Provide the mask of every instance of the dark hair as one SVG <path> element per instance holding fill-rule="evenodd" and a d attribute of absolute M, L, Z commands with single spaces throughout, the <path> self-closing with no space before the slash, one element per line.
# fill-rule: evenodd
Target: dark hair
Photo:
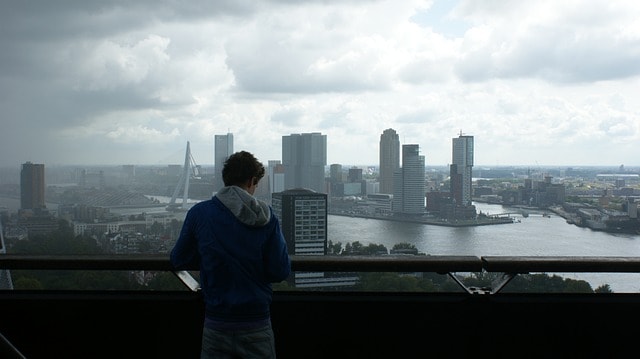
<path fill-rule="evenodd" d="M 258 181 L 265 175 L 265 169 L 262 163 L 257 160 L 251 152 L 243 151 L 239 151 L 228 157 L 224 164 L 222 175 L 223 181 L 225 186 L 236 185 L 244 185 L 249 180 L 255 177 Z"/>

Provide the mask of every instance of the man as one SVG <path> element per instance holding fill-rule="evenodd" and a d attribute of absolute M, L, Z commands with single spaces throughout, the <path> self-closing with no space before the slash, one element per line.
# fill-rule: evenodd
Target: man
<path fill-rule="evenodd" d="M 179 237 L 170 255 L 171 262 L 176 270 L 200 268 L 200 284 L 205 302 L 205 312 L 201 358 L 275 358 L 275 346 L 270 317 L 270 306 L 272 298 L 272 283 L 280 282 L 287 278 L 291 270 L 290 260 L 278 219 L 268 205 L 253 196 L 259 181 L 265 174 L 264 166 L 249 152 L 241 151 L 231 155 L 225 162 L 222 172 L 224 186 L 212 199 L 198 203 L 188 211 Z"/>

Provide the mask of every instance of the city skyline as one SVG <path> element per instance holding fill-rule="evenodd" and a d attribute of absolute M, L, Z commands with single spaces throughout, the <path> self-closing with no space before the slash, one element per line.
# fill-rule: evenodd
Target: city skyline
<path fill-rule="evenodd" d="M 286 134 L 320 132 L 327 135 L 327 162 L 360 165 L 378 164 L 378 138 L 383 129 L 394 128 L 402 144 L 419 144 L 428 166 L 450 164 L 450 138 L 461 132 L 476 136 L 476 166 L 530 165 L 535 166 L 640 166 L 640 95 L 637 90 L 640 83 L 640 3 L 632 1 L 580 1 L 492 2 L 433 0 L 350 2 L 285 2 L 269 0 L 234 3 L 193 0 L 186 6 L 180 2 L 128 3 L 77 2 L 24 4 L 19 2 L 6 4 L 0 17 L 2 22 L 0 70 L 2 130 L 0 134 L 0 168 L 30 161 L 50 166 L 93 164 L 101 165 L 178 163 L 188 140 L 198 164 L 215 164 L 211 141 L 214 134 L 235 133 L 234 147 L 255 153 L 263 162 L 280 158 L 280 138 Z"/>

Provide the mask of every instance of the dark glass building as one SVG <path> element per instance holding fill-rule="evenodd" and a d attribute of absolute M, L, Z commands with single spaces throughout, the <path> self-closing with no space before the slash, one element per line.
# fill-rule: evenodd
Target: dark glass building
<path fill-rule="evenodd" d="M 21 174 L 21 185 L 20 189 L 21 193 L 21 209 L 45 209 L 45 179 L 44 164 L 36 164 L 29 162 L 27 162 L 22 165 Z"/>

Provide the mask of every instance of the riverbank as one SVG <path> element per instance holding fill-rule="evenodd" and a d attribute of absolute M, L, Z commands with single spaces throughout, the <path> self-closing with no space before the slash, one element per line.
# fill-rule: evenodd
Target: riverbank
<path fill-rule="evenodd" d="M 445 219 L 432 217 L 408 217 L 390 215 L 390 216 L 371 215 L 351 213 L 333 212 L 329 212 L 330 215 L 370 219 L 421 224 L 451 227 L 464 227 L 479 226 L 503 224 L 509 224 L 514 223 L 514 218 L 510 217 L 481 217 L 471 220 L 461 220 L 449 221 Z"/>
<path fill-rule="evenodd" d="M 566 211 L 560 206 L 551 206 L 550 205 L 549 210 L 561 217 L 565 219 L 567 223 L 571 224 L 575 224 L 578 219 L 577 215 L 571 213 Z"/>
<path fill-rule="evenodd" d="M 596 222 L 597 226 L 582 219 L 577 214 L 565 211 L 561 206 L 553 206 L 548 208 L 556 214 L 564 218 L 568 224 L 574 225 L 578 227 L 585 227 L 595 231 L 600 231 L 610 233 L 619 233 L 636 235 L 640 235 L 640 223 L 636 220 L 631 219 L 614 221 L 604 221 Z"/>

